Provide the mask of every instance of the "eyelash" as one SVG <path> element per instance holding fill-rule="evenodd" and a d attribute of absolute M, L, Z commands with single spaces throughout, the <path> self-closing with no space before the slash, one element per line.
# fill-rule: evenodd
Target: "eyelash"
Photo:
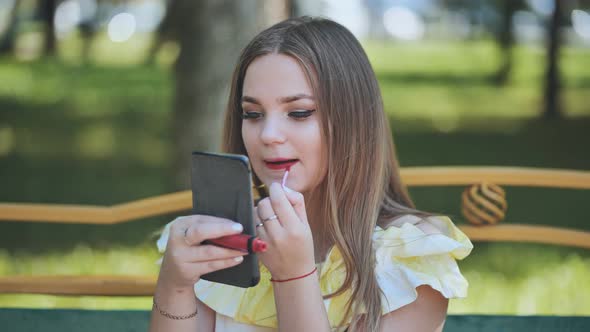
<path fill-rule="evenodd" d="M 316 111 L 315 109 L 311 110 L 297 111 L 290 112 L 287 114 L 291 117 L 296 120 L 300 121 L 312 115 L 312 113 Z M 264 113 L 258 112 L 244 112 L 241 114 L 241 118 L 245 120 L 256 120 L 262 117 Z"/>

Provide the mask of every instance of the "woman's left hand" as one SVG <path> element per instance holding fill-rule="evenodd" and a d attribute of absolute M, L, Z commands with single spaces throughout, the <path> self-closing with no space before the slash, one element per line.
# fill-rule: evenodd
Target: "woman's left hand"
<path fill-rule="evenodd" d="M 263 224 L 257 227 L 258 237 L 267 243 L 267 250 L 259 255 L 260 260 L 268 269 L 274 279 L 287 279 L 303 275 L 313 270 L 315 266 L 314 247 L 311 230 L 307 218 L 303 194 L 282 187 L 279 183 L 272 183 L 269 190 L 269 197 L 265 198 L 259 202 L 256 208 L 255 219 L 257 225 Z"/>

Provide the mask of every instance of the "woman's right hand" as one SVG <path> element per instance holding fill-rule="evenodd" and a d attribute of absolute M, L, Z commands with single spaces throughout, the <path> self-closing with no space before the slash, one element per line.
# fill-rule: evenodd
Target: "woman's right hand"
<path fill-rule="evenodd" d="M 167 244 L 162 263 L 158 282 L 159 286 L 180 291 L 187 289 L 193 289 L 194 284 L 199 280 L 202 275 L 218 270 L 231 267 L 240 264 L 247 252 L 239 251 L 201 243 L 205 240 L 233 234 L 238 234 L 242 232 L 242 225 L 227 219 L 202 215 L 192 215 L 177 218 L 171 225 Z"/>

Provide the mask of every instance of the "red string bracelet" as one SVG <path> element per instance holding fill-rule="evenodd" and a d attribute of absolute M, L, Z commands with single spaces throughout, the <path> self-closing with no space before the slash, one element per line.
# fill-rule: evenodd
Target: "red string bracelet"
<path fill-rule="evenodd" d="M 290 281 L 304 278 L 311 275 L 317 271 L 317 267 L 315 267 L 312 271 L 308 273 L 301 276 L 296 277 L 287 279 L 282 279 L 282 280 L 271 278 L 270 281 L 273 282 L 286 282 Z"/>

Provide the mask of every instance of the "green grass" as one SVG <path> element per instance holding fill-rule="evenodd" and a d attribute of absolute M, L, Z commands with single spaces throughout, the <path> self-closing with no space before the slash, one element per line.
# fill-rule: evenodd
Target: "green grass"
<path fill-rule="evenodd" d="M 470 283 L 469 298 L 452 302 L 451 312 L 468 313 L 473 312 L 482 313 L 531 315 L 590 315 L 590 304 L 587 298 L 590 294 L 590 285 L 587 281 L 590 271 L 590 254 L 586 251 L 542 245 L 520 244 L 478 244 L 472 257 L 468 257 L 461 267 Z M 477 251 L 486 253 L 480 255 Z"/>
<path fill-rule="evenodd" d="M 59 60 L 24 61 L 0 57 L 0 75 L 7 84 L 0 85 L 0 202 L 37 202 L 108 205 L 171 192 L 169 159 L 172 145 L 170 123 L 173 88 L 169 65 L 173 47 L 165 51 L 158 66 L 141 66 L 149 38 L 143 35 L 128 44 L 113 44 L 100 35 L 89 64 L 83 64 L 78 57 L 79 41 L 74 38 L 64 41 Z M 542 97 L 543 53 L 537 48 L 520 47 L 515 50 L 514 72 L 508 84 L 502 87 L 492 84 L 489 78 L 500 60 L 492 43 L 481 42 L 386 44 L 371 42 L 364 43 L 381 83 L 386 110 L 389 114 L 402 166 L 457 165 L 488 165 L 560 168 L 590 170 L 590 157 L 586 147 L 590 139 L 590 49 L 566 48 L 562 54 L 565 119 L 551 122 L 538 119 Z M 469 299 L 452 301 L 450 311 L 454 313 L 590 315 L 590 251 L 545 245 L 498 243 L 476 243 L 472 255 L 460 264 L 471 285 Z M 153 233 L 175 216 L 169 215 L 112 226 L 68 225 L 16 222 L 0 222 L 0 275 L 85 274 L 157 274 Z M 589 230 L 588 191 L 508 187 L 508 213 L 506 223 L 544 224 Z M 150 308 L 150 298 L 60 297 L 33 295 L 0 295 L 0 307 Z M 411 188 L 411 193 L 420 208 L 451 215 L 457 224 L 464 223 L 459 207 L 461 187 L 444 188 Z M 24 38 L 20 45 L 22 52 L 31 52 Z"/>
<path fill-rule="evenodd" d="M 0 275 L 102 275 L 106 274 L 115 275 L 157 275 L 158 269 L 156 262 L 160 256 L 154 246 L 120 247 L 98 249 L 83 245 L 79 245 L 66 253 L 59 251 L 45 254 L 31 253 L 24 250 L 9 252 L 5 250 L 0 250 Z M 123 309 L 128 308 L 147 309 L 151 304 L 151 298 L 139 297 L 97 297 L 87 296 L 83 297 L 63 296 L 28 295 L 0 295 L 0 307 L 66 308 L 109 309 Z"/>
<path fill-rule="evenodd" d="M 541 110 L 542 97 L 541 93 L 544 71 L 544 54 L 542 50 L 528 46 L 517 47 L 514 51 L 514 68 L 508 86 L 497 86 L 492 84 L 490 78 L 499 64 L 499 55 L 493 44 L 482 42 L 465 42 L 461 43 L 394 44 L 367 43 L 366 48 L 381 84 L 387 111 L 398 119 L 411 119 L 420 118 L 430 122 L 442 131 L 449 131 L 461 128 L 460 122 L 463 117 L 522 118 L 536 117 Z M 587 58 L 590 53 L 588 49 L 570 49 L 563 50 L 561 60 L 564 91 L 565 114 L 570 117 L 590 116 L 590 107 L 587 102 L 587 94 L 590 87 L 590 71 Z"/>

